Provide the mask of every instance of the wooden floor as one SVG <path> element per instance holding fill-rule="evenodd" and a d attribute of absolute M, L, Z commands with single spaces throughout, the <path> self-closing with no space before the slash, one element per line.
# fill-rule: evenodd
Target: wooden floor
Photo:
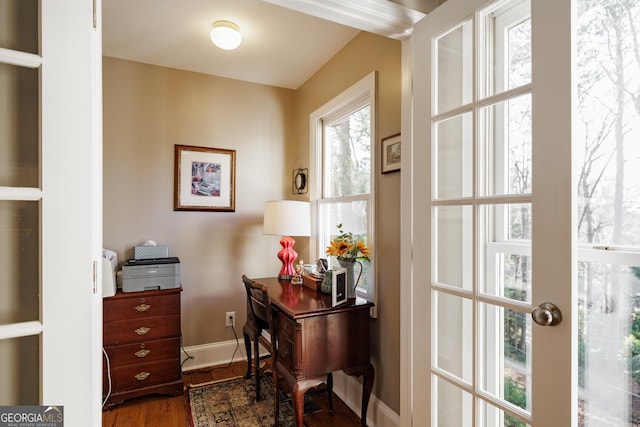
<path fill-rule="evenodd" d="M 161 396 L 149 396 L 130 400 L 103 412 L 103 427 L 189 427 L 189 421 L 187 394 L 177 397 Z M 305 424 L 309 427 L 347 427 L 360 425 L 360 418 L 355 414 L 334 394 L 335 417 L 328 416 L 328 401 L 325 393 L 313 395 L 314 401 L 322 407 L 322 411 L 305 416 Z M 242 361 L 228 365 L 183 373 L 185 387 L 189 384 L 198 384 L 210 381 L 243 376 L 247 368 L 246 362 Z"/>

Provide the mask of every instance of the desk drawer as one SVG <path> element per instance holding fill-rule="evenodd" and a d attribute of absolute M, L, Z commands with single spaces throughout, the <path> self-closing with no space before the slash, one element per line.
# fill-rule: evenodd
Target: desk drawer
<path fill-rule="evenodd" d="M 294 339 L 294 335 L 295 325 L 293 320 L 279 312 L 277 312 L 276 319 L 276 323 L 279 335 L 283 335 L 287 337 L 292 340 Z"/>
<path fill-rule="evenodd" d="M 278 359 L 289 372 L 295 375 L 294 364 L 294 346 L 292 340 L 283 335 L 278 335 Z"/>
<path fill-rule="evenodd" d="M 105 322 L 103 328 L 103 342 L 105 346 L 122 343 L 147 341 L 161 338 L 176 337 L 180 335 L 180 315 L 173 315 L 171 316 L 149 317 L 150 318 L 123 320 L 119 321 Z"/>

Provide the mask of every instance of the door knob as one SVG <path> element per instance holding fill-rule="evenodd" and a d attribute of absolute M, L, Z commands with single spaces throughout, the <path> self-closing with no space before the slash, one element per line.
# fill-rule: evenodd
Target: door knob
<path fill-rule="evenodd" d="M 560 323 L 562 319 L 562 314 L 560 310 L 557 306 L 552 303 L 547 302 L 541 304 L 537 307 L 532 310 L 531 316 L 535 323 L 542 326 L 552 326 L 556 325 Z"/>

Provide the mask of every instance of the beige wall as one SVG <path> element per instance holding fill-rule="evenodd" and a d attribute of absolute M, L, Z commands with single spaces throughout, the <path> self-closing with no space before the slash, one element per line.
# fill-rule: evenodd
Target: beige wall
<path fill-rule="evenodd" d="M 241 283 L 241 274 L 257 277 L 273 276 L 281 268 L 275 254 L 280 247 L 278 237 L 262 235 L 262 217 L 264 201 L 289 197 L 291 167 L 288 153 L 292 151 L 292 124 L 294 91 L 110 58 L 104 58 L 104 247 L 116 251 L 120 262 L 133 256 L 133 246 L 149 239 L 169 246 L 171 256 L 178 256 L 181 262 L 182 300 L 182 330 L 185 345 L 189 346 L 235 339 L 232 330 L 224 326 L 225 311 L 234 311 L 241 326 L 246 315 L 246 295 Z M 232 149 L 236 151 L 236 212 L 173 212 L 174 144 Z"/>
<path fill-rule="evenodd" d="M 132 247 L 148 238 L 169 246 L 171 255 L 180 257 L 184 291 L 182 300 L 184 345 L 190 346 L 234 339 L 232 332 L 224 326 L 224 312 L 234 310 L 240 323 L 245 317 L 245 298 L 240 280 L 242 273 L 255 277 L 274 276 L 281 266 L 275 256 L 279 248 L 278 237 L 262 235 L 262 213 L 265 200 L 296 198 L 291 193 L 291 174 L 294 167 L 309 167 L 309 114 L 374 70 L 378 70 L 378 121 L 376 155 L 379 160 L 380 138 L 400 132 L 401 42 L 362 32 L 298 90 L 294 91 L 104 57 L 104 247 L 117 251 L 120 262 L 132 256 Z M 372 321 L 372 361 L 376 369 L 375 395 L 393 410 L 399 413 L 399 353 L 400 173 L 380 174 L 380 161 L 377 165 L 377 247 L 379 295 L 378 318 Z M 204 146 L 237 150 L 236 213 L 173 212 L 173 144 Z M 297 249 L 301 257 L 308 259 L 308 244 L 299 238 Z"/>
<path fill-rule="evenodd" d="M 374 394 L 393 410 L 399 414 L 400 312 L 400 172 L 380 174 L 380 139 L 400 132 L 401 76 L 401 42 L 367 33 L 360 33 L 328 63 L 296 91 L 295 121 L 298 146 L 298 158 L 309 160 L 309 115 L 317 109 L 373 71 L 378 71 L 378 118 L 376 149 L 376 186 L 377 190 L 376 231 L 377 238 L 375 250 L 378 267 L 377 277 L 378 289 L 378 318 L 372 321 L 372 361 L 376 370 Z"/>

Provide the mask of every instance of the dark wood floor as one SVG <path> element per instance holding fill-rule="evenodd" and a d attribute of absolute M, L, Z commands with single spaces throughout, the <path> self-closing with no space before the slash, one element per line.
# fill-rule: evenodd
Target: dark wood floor
<path fill-rule="evenodd" d="M 160 396 L 149 396 L 130 400 L 103 412 L 103 427 L 188 427 L 189 423 L 187 393 L 186 395 L 176 397 Z M 360 425 L 360 418 L 334 395 L 335 417 L 328 416 L 328 401 L 325 393 L 313 395 L 315 401 L 323 410 L 313 414 L 305 415 L 305 424 L 309 427 L 344 427 Z M 185 386 L 189 384 L 198 384 L 216 380 L 241 376 L 246 372 L 246 362 L 242 361 L 227 365 L 194 371 L 183 374 Z"/>

